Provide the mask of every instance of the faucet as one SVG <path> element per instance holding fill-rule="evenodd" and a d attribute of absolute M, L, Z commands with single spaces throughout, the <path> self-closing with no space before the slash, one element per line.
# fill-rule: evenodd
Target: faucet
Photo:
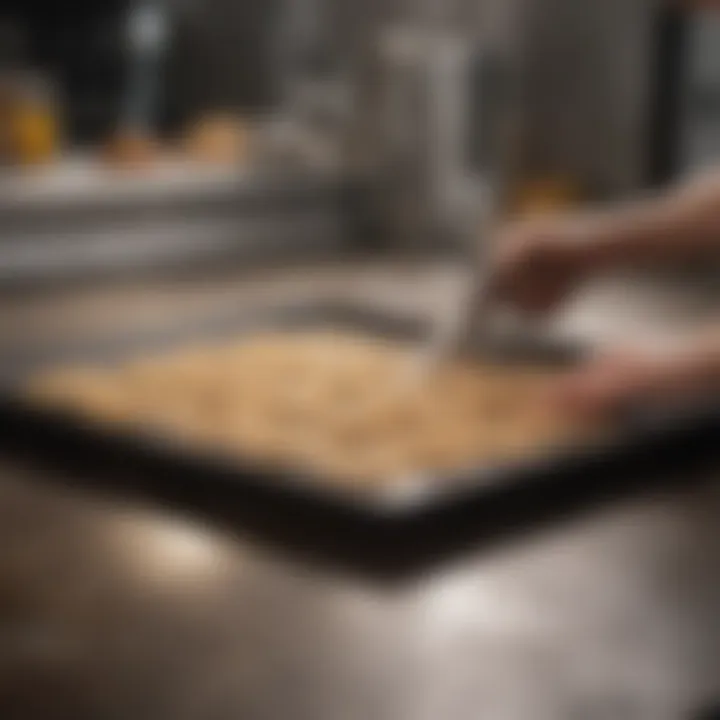
<path fill-rule="evenodd" d="M 504 203 L 518 159 L 520 108 L 517 95 L 513 95 L 514 78 L 510 61 L 474 37 L 431 14 L 432 5 L 424 15 L 424 21 L 398 24 L 385 23 L 368 39 L 356 91 L 356 119 L 348 149 L 349 167 L 364 187 L 375 232 L 382 233 L 385 244 L 403 247 L 465 245 L 476 229 L 481 235 L 484 222 Z"/>
<path fill-rule="evenodd" d="M 161 74 L 169 33 L 167 13 L 162 0 L 138 0 L 132 6 L 129 14 L 127 31 L 128 73 L 128 85 L 122 121 L 124 127 L 144 134 L 153 130 L 152 124 L 155 120 L 156 106 L 162 82 Z"/>

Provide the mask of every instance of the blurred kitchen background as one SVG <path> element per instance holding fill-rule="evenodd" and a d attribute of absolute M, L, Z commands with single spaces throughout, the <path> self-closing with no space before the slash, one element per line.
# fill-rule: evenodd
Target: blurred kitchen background
<path fill-rule="evenodd" d="M 4 0 L 0 9 L 0 369 L 31 355 L 171 329 L 311 297 L 360 299 L 403 311 L 432 313 L 452 294 L 464 238 L 484 243 L 482 208 L 486 190 L 501 182 L 512 213 L 543 212 L 642 194 L 720 159 L 720 15 L 674 8 L 659 0 L 106 0 Z M 252 543 L 159 510 L 107 502 L 64 488 L 50 471 L 22 467 L 2 455 L 0 462 L 0 718 L 11 720 L 263 719 L 492 720 L 688 720 L 720 699 L 718 488 L 647 497 L 552 530 L 548 535 L 476 558 L 410 588 L 379 590 L 289 563 Z M 717 318 L 718 286 L 716 274 L 704 285 L 695 277 L 668 284 L 623 279 L 592 292 L 565 319 L 567 330 L 601 344 L 673 335 Z"/>
<path fill-rule="evenodd" d="M 709 14 L 676 12 L 653 0 L 616 0 L 579 4 L 570 0 L 479 1 L 455 3 L 305 0 L 154 0 L 44 3 L 8 0 L 0 15 L 0 283 L 12 284 L 49 277 L 103 274 L 141 267 L 169 268 L 276 254 L 277 249 L 324 253 L 360 247 L 444 250 L 440 239 L 429 240 L 419 227 L 380 225 L 404 203 L 398 195 L 379 207 L 370 188 L 387 197 L 387 181 L 410 191 L 397 168 L 406 161 L 406 175 L 421 179 L 410 195 L 411 214 L 419 215 L 418 192 L 435 192 L 433 203 L 448 205 L 437 185 L 460 187 L 466 174 L 481 182 L 489 160 L 476 148 L 498 145 L 485 116 L 501 106 L 501 125 L 515 128 L 500 164 L 513 168 L 513 198 L 534 209 L 626 195 L 665 181 L 714 157 L 720 120 L 716 108 L 720 84 L 717 22 Z M 426 104 L 449 108 L 441 124 L 423 123 L 415 110 L 398 109 L 410 96 L 413 74 L 433 66 L 444 67 L 455 98 L 440 94 L 443 82 L 428 82 Z M 400 162 L 403 134 L 417 134 L 415 158 Z M 435 37 L 434 62 L 420 63 L 422 34 Z M 463 59 L 452 64 L 453 43 L 462 45 Z"/>

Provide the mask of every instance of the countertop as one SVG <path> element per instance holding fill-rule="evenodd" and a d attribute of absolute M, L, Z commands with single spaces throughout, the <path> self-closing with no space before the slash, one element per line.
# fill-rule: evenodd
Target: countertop
<path fill-rule="evenodd" d="M 690 720 L 697 709 L 720 698 L 720 485 L 711 478 L 682 490 L 617 504 L 477 555 L 404 587 L 379 587 L 298 565 L 238 537 L 155 508 L 115 504 L 61 488 L 47 475 L 4 459 L 0 471 L 0 718 L 132 719 L 357 720 L 585 720 Z M 318 296 L 363 299 L 388 307 L 437 311 L 452 295 L 456 271 L 441 265 L 372 264 L 232 274 L 203 281 L 161 281 L 3 297 L 0 315 L 0 355 L 86 337 L 97 338 L 128 329 L 152 330 L 178 318 L 202 318 L 230 305 L 245 308 Z M 591 290 L 558 321 L 558 331 L 602 342 L 662 341 L 710 320 L 719 298 L 705 290 L 624 279 Z"/>
<path fill-rule="evenodd" d="M 222 265 L 230 258 L 266 257 L 300 248 L 305 252 L 336 250 L 346 227 L 339 211 L 343 184 L 331 168 L 287 167 L 281 173 L 271 167 L 252 166 L 217 168 L 171 158 L 150 167 L 130 170 L 107 168 L 91 157 L 69 157 L 51 166 L 0 171 L 0 287 L 74 280 L 82 276 L 129 277 L 146 268 L 188 267 Z"/>
<path fill-rule="evenodd" d="M 108 167 L 91 155 L 76 154 L 70 155 L 51 165 L 23 168 L 8 168 L 0 170 L 0 213 L 30 211 L 48 214 L 59 208 L 64 210 L 102 205 L 123 206 L 133 202 L 143 204 L 171 200 L 177 202 L 207 197 L 216 198 L 241 193 L 249 188 L 255 192 L 298 185 L 285 164 L 284 174 L 262 171 L 249 164 L 245 166 L 207 166 L 195 161 L 169 156 L 146 168 L 132 170 Z M 330 167 L 305 167 L 300 174 L 306 186 L 316 187 L 337 180 L 336 174 Z"/>

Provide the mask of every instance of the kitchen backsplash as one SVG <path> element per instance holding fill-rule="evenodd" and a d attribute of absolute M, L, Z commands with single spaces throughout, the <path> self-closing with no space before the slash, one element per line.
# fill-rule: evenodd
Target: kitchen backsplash
<path fill-rule="evenodd" d="M 544 169 L 580 178 L 611 193 L 623 193 L 642 184 L 649 127 L 648 103 L 653 73 L 652 38 L 657 9 L 655 0 L 603 0 L 599 2 L 578 2 L 574 0 L 530 0 L 526 27 L 528 71 L 527 83 L 530 136 L 530 163 Z"/>
<path fill-rule="evenodd" d="M 653 76 L 653 39 L 659 0 L 480 0 L 464 3 L 465 17 L 462 32 L 470 30 L 480 39 L 489 38 L 510 50 L 524 54 L 528 138 L 527 169 L 570 176 L 614 194 L 629 192 L 643 183 L 646 164 L 650 93 Z M 349 47 L 370 29 L 377 18 L 412 18 L 420 4 L 414 0 L 384 0 L 364 4 L 356 0 L 333 0 L 336 14 L 352 17 L 353 9 L 363 4 L 365 14 L 358 23 L 345 23 L 343 31 L 350 40 L 343 44 Z"/>
<path fill-rule="evenodd" d="M 631 190 L 642 184 L 649 127 L 648 103 L 653 71 L 653 29 L 659 0 L 479 0 L 464 3 L 468 22 L 479 37 L 496 37 L 514 49 L 524 48 L 526 60 L 528 151 L 527 162 L 530 169 L 569 176 L 616 194 Z M 201 110 L 221 108 L 260 109 L 272 106 L 279 96 L 284 46 L 289 40 L 281 31 L 287 0 L 168 0 L 173 26 L 172 56 L 166 73 L 165 114 L 170 125 L 177 125 Z M 48 22 L 45 14 L 41 25 L 52 32 L 46 47 L 67 45 L 68 61 L 50 63 L 70 78 L 74 121 L 79 135 L 96 133 L 113 121 L 123 80 L 117 27 L 123 3 L 95 3 L 93 15 L 99 17 L 97 28 L 77 24 L 64 3 L 52 12 L 67 22 Z M 419 0 L 291 0 L 311 10 L 316 7 L 325 26 L 326 51 L 336 56 L 340 65 L 352 65 L 358 48 L 377 23 L 411 15 Z M 689 153 L 700 157 L 716 151 L 713 126 L 706 113 L 692 120 L 696 129 Z M 90 45 L 104 45 L 98 62 L 89 62 L 81 53 L 91 51 Z M 720 43 L 706 42 L 707 48 L 720 47 Z M 100 5 L 116 10 L 99 12 Z"/>
<path fill-rule="evenodd" d="M 720 162 L 720 17 L 707 13 L 691 24 L 689 31 L 689 48 L 688 78 L 684 94 L 681 149 L 681 168 L 683 172 L 690 172 Z"/>

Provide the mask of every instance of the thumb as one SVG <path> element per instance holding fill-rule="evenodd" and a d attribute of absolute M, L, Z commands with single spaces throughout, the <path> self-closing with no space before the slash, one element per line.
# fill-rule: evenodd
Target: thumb
<path fill-rule="evenodd" d="M 599 359 L 589 365 L 559 379 L 551 388 L 552 395 L 551 400 L 563 414 L 590 420 L 606 418 L 616 415 L 647 394 L 654 385 L 655 365 L 649 358 L 640 358 L 636 355 L 623 353 L 606 358 Z"/>

